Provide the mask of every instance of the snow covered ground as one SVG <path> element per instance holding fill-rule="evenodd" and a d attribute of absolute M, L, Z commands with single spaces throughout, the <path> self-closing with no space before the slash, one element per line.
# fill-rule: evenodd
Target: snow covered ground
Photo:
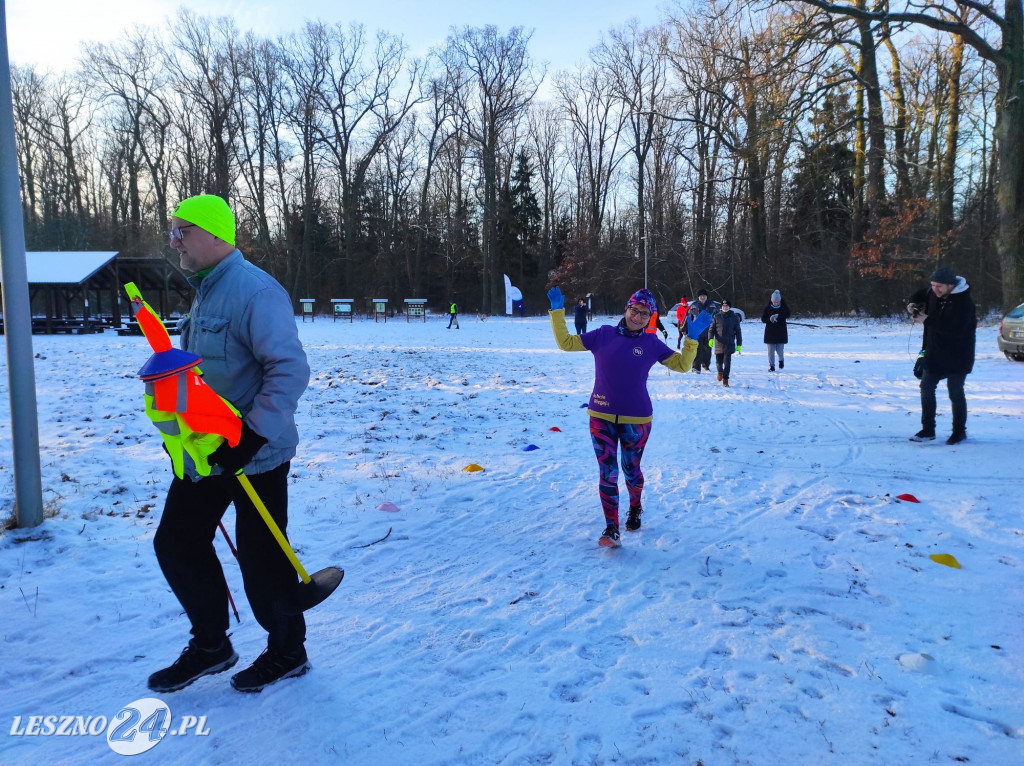
<path fill-rule="evenodd" d="M 792 327 L 784 372 L 769 375 L 759 322 L 745 322 L 746 342 L 726 390 L 710 376 L 652 370 L 655 423 L 645 458 L 644 527 L 613 551 L 595 544 L 603 526 L 584 409 L 594 375 L 591 355 L 557 350 L 546 318 L 480 320 L 464 315 L 460 330 L 445 330 L 445 320 L 299 324 L 314 375 L 297 413 L 303 442 L 292 468 L 290 535 L 307 570 L 340 565 L 347 573 L 336 595 L 307 615 L 312 673 L 250 696 L 234 692 L 223 673 L 159 698 L 169 707 L 175 730 L 137 760 L 172 763 L 507 764 L 1018 764 L 1024 761 L 1024 530 L 1021 473 L 1024 367 L 998 355 L 992 322 L 978 330 L 978 360 L 968 383 L 968 442 L 948 448 L 949 404 L 940 387 L 939 440 L 922 446 L 906 441 L 920 426 L 917 383 L 910 374 L 921 332 L 901 322 L 807 319 L 820 327 Z M 151 696 L 145 678 L 178 656 L 189 628 L 157 567 L 151 545 L 170 472 L 155 431 L 142 412 L 142 385 L 133 374 L 150 355 L 144 339 L 105 336 L 34 337 L 46 523 L 36 529 L 0 531 L 0 762 L 6 764 L 119 762 L 105 735 L 30 736 L 31 716 L 115 717 L 128 703 Z M 263 648 L 264 635 L 247 610 L 237 567 L 221 538 L 215 541 L 243 617 L 231 636 L 244 668 Z M 6 358 L 0 358 L 0 516 L 11 517 L 13 500 Z M 205 717 L 205 736 L 176 733 L 185 716 Z M 954 555 L 961 570 L 934 562 L 932 554 Z"/>

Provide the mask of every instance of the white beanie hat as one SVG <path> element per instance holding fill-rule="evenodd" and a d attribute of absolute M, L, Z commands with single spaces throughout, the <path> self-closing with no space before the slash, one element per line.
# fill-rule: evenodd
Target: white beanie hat
<path fill-rule="evenodd" d="M 780 291 L 776 289 L 771 295 L 771 299 L 772 303 L 781 303 L 781 295 Z"/>

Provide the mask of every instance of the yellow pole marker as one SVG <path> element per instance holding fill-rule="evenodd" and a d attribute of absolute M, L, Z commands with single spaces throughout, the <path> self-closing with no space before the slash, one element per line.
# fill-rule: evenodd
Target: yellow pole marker
<path fill-rule="evenodd" d="M 236 475 L 239 482 L 260 514 L 281 548 L 302 580 L 303 584 L 309 584 L 312 580 L 298 559 L 294 551 L 269 512 L 247 477 L 243 472 Z"/>

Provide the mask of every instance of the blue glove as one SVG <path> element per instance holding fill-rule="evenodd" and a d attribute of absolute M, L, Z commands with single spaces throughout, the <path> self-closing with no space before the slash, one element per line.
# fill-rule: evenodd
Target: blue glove
<path fill-rule="evenodd" d="M 546 293 L 550 303 L 551 310 L 565 309 L 564 308 L 565 297 L 558 286 L 555 286 Z"/>
<path fill-rule="evenodd" d="M 694 340 L 698 340 L 700 335 L 710 326 L 713 320 L 710 314 L 706 312 L 703 312 L 687 322 L 687 333 L 688 337 Z"/>

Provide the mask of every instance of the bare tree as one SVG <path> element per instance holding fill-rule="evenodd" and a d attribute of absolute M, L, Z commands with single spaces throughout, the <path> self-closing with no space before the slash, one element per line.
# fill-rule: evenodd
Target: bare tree
<path fill-rule="evenodd" d="M 915 24 L 959 36 L 984 59 L 992 63 L 996 69 L 998 86 L 996 137 L 998 157 L 997 179 L 998 230 L 997 243 L 1002 274 L 1002 295 L 1004 308 L 1014 305 L 1024 284 L 1022 277 L 1024 273 L 1024 0 L 1004 0 L 1002 14 L 998 10 L 995 0 L 953 0 L 948 4 L 921 4 L 908 0 L 902 6 L 906 10 L 892 11 L 890 5 L 870 11 L 861 5 L 854 6 L 822 0 L 797 0 L 838 16 L 851 17 L 863 23 Z M 1000 39 L 991 41 L 987 36 L 990 32 Z M 965 21 L 977 17 L 977 24 Z M 968 16 L 968 12 L 976 12 L 978 17 Z"/>
<path fill-rule="evenodd" d="M 494 315 L 503 309 L 502 295 L 504 288 L 502 265 L 497 262 L 500 253 L 497 224 L 499 181 L 498 157 L 501 146 L 523 117 L 539 86 L 527 48 L 530 37 L 521 27 L 514 27 L 503 37 L 493 25 L 482 28 L 466 28 L 450 33 L 443 56 L 448 69 L 466 73 L 465 85 L 456 93 L 456 102 L 466 133 L 479 149 L 483 183 L 482 210 L 482 261 L 481 268 L 482 312 Z"/>
<path fill-rule="evenodd" d="M 236 96 L 236 119 L 239 125 L 238 138 L 234 147 L 241 178 L 247 193 L 239 195 L 239 205 L 254 224 L 254 255 L 256 259 L 269 256 L 275 244 L 274 232 L 285 232 L 289 208 L 284 173 L 292 152 L 284 140 L 287 103 L 287 83 L 281 47 L 273 42 L 257 38 L 249 33 L 239 49 L 241 69 Z"/>
<path fill-rule="evenodd" d="M 19 172 L 24 200 L 25 216 L 29 224 L 33 223 L 40 215 L 38 193 L 37 165 L 40 161 L 40 145 L 43 141 L 40 128 L 46 119 L 43 103 L 48 85 L 45 77 L 36 72 L 35 68 L 15 66 L 11 67 L 11 84 L 16 140 L 18 151 Z"/>
<path fill-rule="evenodd" d="M 344 252 L 344 289 L 354 286 L 354 261 L 359 218 L 359 199 L 364 187 L 369 167 L 418 101 L 419 61 L 406 62 L 407 47 L 399 38 L 382 32 L 377 34 L 373 51 L 366 51 L 365 31 L 361 25 L 351 25 L 347 31 L 337 26 L 328 31 L 329 51 L 325 87 L 319 107 L 324 113 L 322 142 L 333 161 L 341 188 L 340 211 Z"/>
<path fill-rule="evenodd" d="M 436 240 L 438 233 L 436 225 L 432 228 L 430 197 L 436 163 L 447 143 L 458 135 L 454 96 L 459 86 L 456 79 L 460 74 L 443 68 L 438 72 L 421 80 L 421 100 L 424 105 L 424 119 L 416 121 L 423 147 L 420 183 L 415 223 L 410 223 L 415 232 L 415 243 L 408 268 L 411 288 L 416 296 L 426 295 L 426 288 L 423 270 L 424 251 L 432 231 Z"/>
<path fill-rule="evenodd" d="M 718 54 L 727 44 L 722 35 L 723 29 L 712 14 L 690 14 L 684 17 L 672 18 L 671 25 L 674 35 L 667 52 L 675 77 L 678 94 L 673 114 L 676 119 L 689 124 L 689 131 L 683 135 L 678 149 L 679 157 L 689 171 L 691 195 L 690 247 L 698 285 L 705 282 L 716 252 L 716 228 L 720 218 L 717 214 L 722 196 L 721 169 L 724 165 L 725 146 L 723 140 L 727 116 L 731 114 L 731 102 L 719 89 L 707 87 L 721 78 Z"/>
<path fill-rule="evenodd" d="M 137 242 L 142 226 L 144 188 L 154 195 L 154 207 L 161 231 L 166 231 L 168 224 L 168 143 L 172 120 L 164 89 L 166 73 L 161 64 L 163 53 L 160 43 L 151 32 L 137 27 L 121 41 L 110 45 L 96 44 L 87 46 L 83 60 L 84 70 L 99 86 L 98 97 L 113 108 L 112 125 L 123 148 L 130 243 Z M 148 175 L 144 187 L 140 184 L 143 168 Z"/>
<path fill-rule="evenodd" d="M 617 104 L 607 72 L 595 65 L 573 72 L 557 76 L 555 82 L 569 125 L 569 143 L 570 161 L 577 181 L 577 197 L 583 213 L 577 216 L 592 247 L 597 247 L 612 189 L 612 178 L 623 155 L 617 149 L 625 119 L 623 110 L 616 108 Z"/>
<path fill-rule="evenodd" d="M 63 74 L 57 81 L 53 90 L 53 118 L 48 131 L 55 155 L 60 158 L 61 172 L 62 208 L 70 215 L 81 219 L 86 213 L 83 185 L 84 161 L 83 137 L 92 126 L 90 103 L 92 94 L 81 78 Z"/>
<path fill-rule="evenodd" d="M 646 187 L 647 161 L 665 106 L 668 61 L 664 54 L 666 32 L 661 28 L 641 29 L 635 19 L 621 29 L 611 31 L 607 40 L 598 46 L 592 54 L 595 60 L 606 72 L 614 88 L 613 93 L 623 109 L 625 124 L 628 128 L 629 151 L 634 165 L 633 181 L 636 197 L 636 229 L 638 258 L 644 262 L 644 283 L 647 287 L 647 253 L 650 244 L 648 240 Z"/>
<path fill-rule="evenodd" d="M 300 160 L 295 192 L 290 195 L 283 191 L 285 236 L 287 242 L 285 284 L 294 297 L 300 286 L 308 296 L 312 289 L 312 266 L 316 245 L 314 238 L 317 218 L 317 193 L 320 171 L 320 146 L 324 128 L 320 123 L 321 117 L 319 106 L 326 81 L 330 47 L 324 25 L 307 23 L 302 33 L 291 37 L 284 43 L 283 64 L 287 73 L 289 98 L 284 110 L 284 122 L 294 135 Z M 293 236 L 299 236 L 299 244 L 292 243 Z M 282 169 L 279 182 L 284 183 Z M 299 212 L 293 213 L 295 206 Z"/>
<path fill-rule="evenodd" d="M 233 146 L 239 130 L 235 108 L 242 66 L 238 51 L 240 35 L 230 17 L 213 20 L 197 16 L 183 7 L 178 13 L 172 40 L 177 54 L 167 56 L 167 64 L 175 78 L 172 87 L 178 92 L 183 111 L 188 114 L 188 135 L 195 151 L 190 161 L 196 156 L 209 158 L 205 164 L 191 167 L 192 173 L 187 174 L 185 194 L 200 193 L 218 194 L 228 200 L 232 194 L 235 175 Z"/>
<path fill-rule="evenodd" d="M 541 267 L 545 272 L 554 268 L 554 230 L 557 211 L 558 196 L 562 188 L 564 163 L 561 159 L 564 140 L 564 131 L 558 107 L 551 103 L 534 104 L 528 115 L 530 140 L 537 163 L 537 171 L 541 182 L 542 196 L 542 219 L 541 242 L 543 259 Z"/>

